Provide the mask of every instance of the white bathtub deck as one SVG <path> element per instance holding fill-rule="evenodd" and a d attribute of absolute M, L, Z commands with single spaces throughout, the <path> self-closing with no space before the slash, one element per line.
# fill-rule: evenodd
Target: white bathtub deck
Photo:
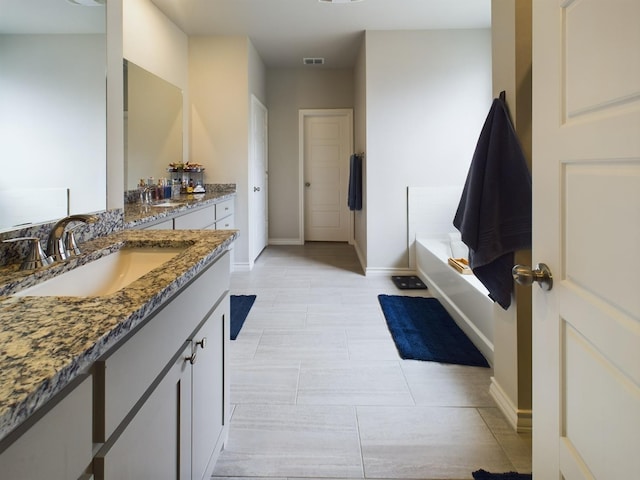
<path fill-rule="evenodd" d="M 494 334 L 493 323 L 493 302 L 488 296 L 488 291 L 474 275 L 461 275 L 448 264 L 448 259 L 451 255 L 448 241 L 440 238 L 424 237 L 417 235 L 415 244 L 418 275 L 425 281 L 433 296 L 439 300 L 460 327 L 482 353 L 492 366 L 494 349 L 493 342 Z"/>

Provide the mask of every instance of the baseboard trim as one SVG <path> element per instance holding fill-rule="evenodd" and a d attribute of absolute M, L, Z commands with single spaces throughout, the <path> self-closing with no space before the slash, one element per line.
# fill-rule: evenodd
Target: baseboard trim
<path fill-rule="evenodd" d="M 353 245 L 358 259 L 362 270 L 366 277 L 366 260 L 364 255 L 360 248 L 360 246 L 358 242 L 354 241 Z"/>
<path fill-rule="evenodd" d="M 416 271 L 414 269 L 404 268 L 381 268 L 365 268 L 365 276 L 381 276 L 404 275 L 416 275 Z"/>
<path fill-rule="evenodd" d="M 304 245 L 304 241 L 303 241 L 299 238 L 269 238 L 268 243 L 268 245 Z"/>
<path fill-rule="evenodd" d="M 514 430 L 519 433 L 530 433 L 532 430 L 532 410 L 528 409 L 518 409 L 507 395 L 494 377 L 491 377 L 490 394 L 505 417 Z"/>
<path fill-rule="evenodd" d="M 232 266 L 232 272 L 250 272 L 252 269 L 249 263 L 233 263 Z"/>

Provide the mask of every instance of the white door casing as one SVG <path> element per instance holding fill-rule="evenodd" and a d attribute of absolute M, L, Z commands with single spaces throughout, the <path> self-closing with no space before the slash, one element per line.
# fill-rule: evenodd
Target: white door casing
<path fill-rule="evenodd" d="M 249 216 L 249 223 L 252 227 L 249 241 L 250 261 L 251 265 L 267 245 L 268 241 L 268 112 L 266 108 L 256 97 L 251 95 L 251 134 L 250 149 Z"/>
<path fill-rule="evenodd" d="M 548 264 L 554 276 L 554 288 L 548 292 L 533 286 L 533 471 L 535 479 L 626 479 L 636 477 L 640 469 L 640 285 L 640 90 L 640 3 L 636 0 L 534 0 L 533 11 L 533 261 Z"/>
<path fill-rule="evenodd" d="M 303 203 L 301 224 L 303 228 L 302 238 L 307 241 L 351 241 L 352 217 L 347 205 L 349 166 L 349 159 L 353 149 L 353 114 L 351 109 L 330 110 L 301 111 L 301 150 L 302 164 L 301 175 L 302 191 L 301 198 Z"/>

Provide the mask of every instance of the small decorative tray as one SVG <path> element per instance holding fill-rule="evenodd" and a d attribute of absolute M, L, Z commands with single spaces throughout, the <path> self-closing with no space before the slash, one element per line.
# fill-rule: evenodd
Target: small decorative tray
<path fill-rule="evenodd" d="M 448 263 L 457 271 L 462 274 L 471 274 L 473 273 L 470 267 L 467 259 L 463 258 L 449 258 Z"/>

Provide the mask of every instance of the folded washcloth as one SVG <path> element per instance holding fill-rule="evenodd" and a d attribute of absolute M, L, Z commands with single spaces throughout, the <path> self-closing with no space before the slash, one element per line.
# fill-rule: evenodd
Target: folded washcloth
<path fill-rule="evenodd" d="M 531 178 L 522 149 L 510 119 L 507 107 L 502 98 L 495 98 L 482 129 L 473 157 L 459 205 L 453 221 L 454 226 L 461 232 L 462 240 L 469 248 L 469 263 L 475 275 L 487 288 L 491 298 L 506 309 L 510 306 L 513 283 L 511 272 L 514 261 L 514 251 L 531 248 Z"/>

